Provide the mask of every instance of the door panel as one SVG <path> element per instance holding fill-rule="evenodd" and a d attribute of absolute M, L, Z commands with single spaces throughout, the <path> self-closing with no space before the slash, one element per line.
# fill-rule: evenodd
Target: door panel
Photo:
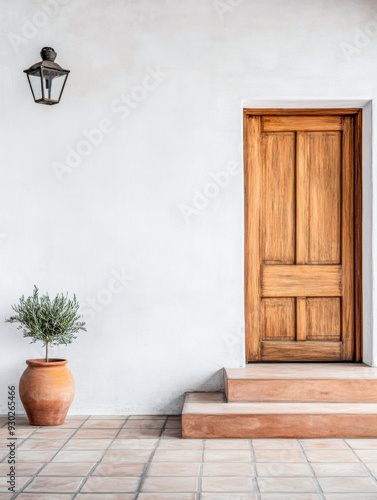
<path fill-rule="evenodd" d="M 354 116 L 254 116 L 250 114 L 245 117 L 245 304 L 247 361 L 290 361 L 351 360 L 354 356 L 354 128 Z"/>
<path fill-rule="evenodd" d="M 341 132 L 329 133 L 314 132 L 305 134 L 303 147 L 306 149 L 305 162 L 302 166 L 303 174 L 307 178 L 306 185 L 307 200 L 303 207 L 307 207 L 307 214 L 304 213 L 301 220 L 306 226 L 303 231 L 308 230 L 307 255 L 298 255 L 297 263 L 303 264 L 307 263 L 314 264 L 340 264 L 341 240 L 340 236 L 341 220 L 340 216 L 341 202 Z"/>
<path fill-rule="evenodd" d="M 295 146 L 295 133 L 281 134 L 269 133 L 262 136 L 263 178 L 262 183 L 262 225 L 261 229 L 262 245 L 262 261 L 266 264 L 293 264 L 295 260 Z M 279 230 L 284 226 L 284 231 Z"/>
<path fill-rule="evenodd" d="M 296 322 L 296 308 L 295 299 L 291 298 L 262 298 L 262 321 L 263 329 L 262 340 L 295 340 Z"/>
<path fill-rule="evenodd" d="M 313 297 L 305 300 L 307 326 L 306 329 L 307 334 L 306 337 L 307 340 L 332 340 L 341 341 L 341 301 L 340 297 L 322 298 Z"/>

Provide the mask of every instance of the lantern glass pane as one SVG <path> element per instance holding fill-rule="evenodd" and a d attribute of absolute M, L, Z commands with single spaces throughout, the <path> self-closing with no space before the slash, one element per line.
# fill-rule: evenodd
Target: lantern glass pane
<path fill-rule="evenodd" d="M 27 74 L 33 95 L 35 101 L 42 99 L 41 77 L 40 67 L 38 69 L 34 71 Z"/>
<path fill-rule="evenodd" d="M 44 68 L 42 73 L 43 91 L 45 100 L 51 100 L 57 102 L 59 101 L 62 90 L 67 75 L 68 74 L 49 70 L 47 70 Z"/>

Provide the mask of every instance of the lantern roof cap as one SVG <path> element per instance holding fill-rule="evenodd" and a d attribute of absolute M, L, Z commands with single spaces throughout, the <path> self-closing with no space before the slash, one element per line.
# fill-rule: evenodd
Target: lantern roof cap
<path fill-rule="evenodd" d="M 34 64 L 28 69 L 24 70 L 25 73 L 33 72 L 34 71 L 41 67 L 42 69 L 44 68 L 54 70 L 60 72 L 67 73 L 67 74 L 71 71 L 69 70 L 63 69 L 60 65 L 52 61 L 47 60 L 43 60 L 39 62 Z"/>

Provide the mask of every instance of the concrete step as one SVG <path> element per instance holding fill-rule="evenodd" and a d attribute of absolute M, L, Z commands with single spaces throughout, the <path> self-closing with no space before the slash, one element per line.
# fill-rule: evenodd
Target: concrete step
<path fill-rule="evenodd" d="M 246 368 L 234 369 L 224 369 L 225 387 L 228 402 L 287 402 L 291 401 L 300 402 L 377 403 L 377 369 L 360 363 L 271 363 L 269 364 L 250 364 Z"/>
<path fill-rule="evenodd" d="M 190 393 L 186 395 L 182 416 L 182 433 L 184 438 L 377 438 L 377 403 L 314 403 L 292 402 L 279 403 L 271 402 L 227 403 L 224 393 Z"/>

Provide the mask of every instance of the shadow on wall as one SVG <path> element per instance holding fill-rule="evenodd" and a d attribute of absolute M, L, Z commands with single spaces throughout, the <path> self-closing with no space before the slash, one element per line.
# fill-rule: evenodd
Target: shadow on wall
<path fill-rule="evenodd" d="M 185 396 L 186 393 L 194 392 L 225 392 L 224 384 L 224 380 L 223 369 L 220 369 L 212 376 L 206 381 L 191 388 L 188 388 L 185 393 L 182 393 L 175 397 L 169 398 L 161 402 L 158 408 L 158 413 L 163 414 L 173 414 L 180 415 L 182 412 Z"/>

